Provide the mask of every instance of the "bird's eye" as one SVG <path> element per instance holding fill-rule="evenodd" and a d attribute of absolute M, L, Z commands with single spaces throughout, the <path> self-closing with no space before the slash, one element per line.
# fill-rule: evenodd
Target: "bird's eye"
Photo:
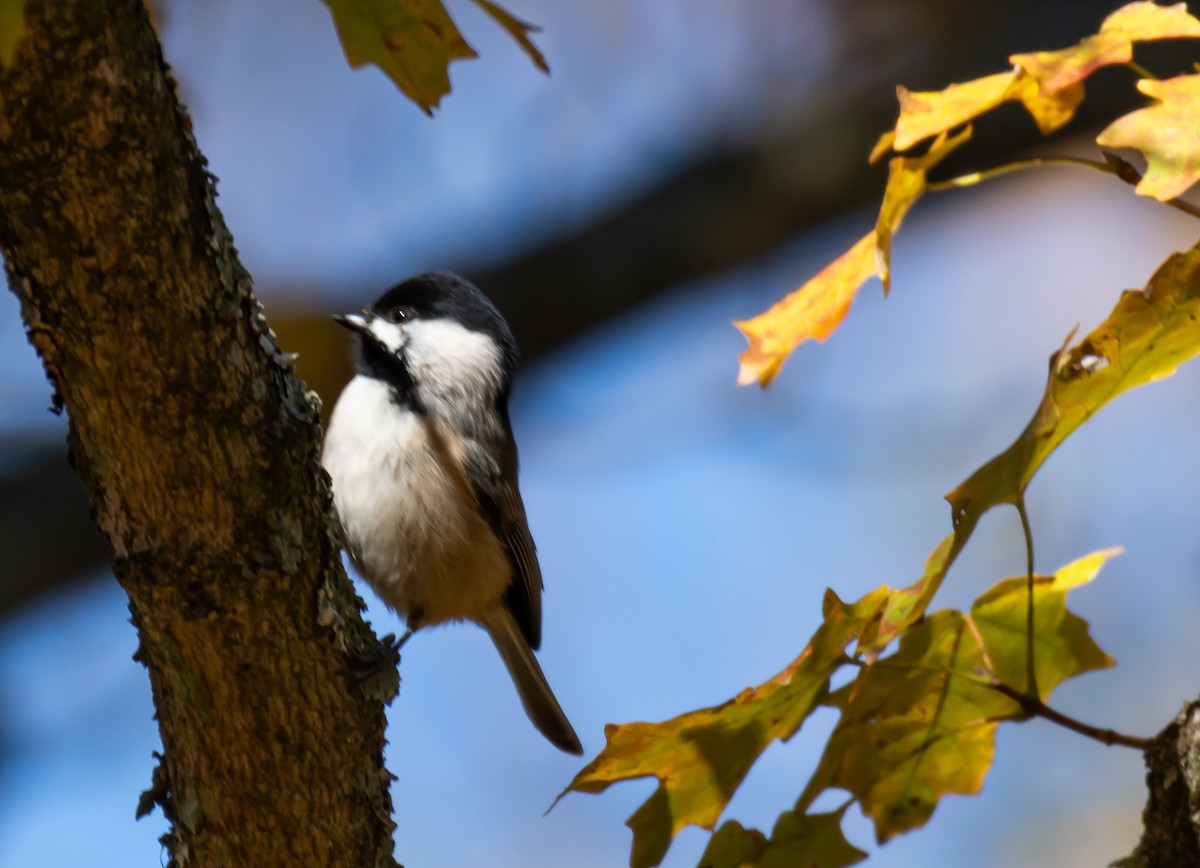
<path fill-rule="evenodd" d="M 414 311 L 410 306 L 404 305 L 393 307 L 389 312 L 389 319 L 394 323 L 400 323 L 410 319 L 414 316 Z"/>

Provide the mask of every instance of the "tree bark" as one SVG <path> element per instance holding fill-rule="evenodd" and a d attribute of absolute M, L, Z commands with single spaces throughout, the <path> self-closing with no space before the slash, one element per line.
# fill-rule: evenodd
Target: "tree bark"
<path fill-rule="evenodd" d="M 327 479 L 319 467 L 320 429 L 315 402 L 275 343 L 215 202 L 214 188 L 141 0 L 28 0 L 14 58 L 0 73 L 0 245 L 27 327 L 69 421 L 69 456 L 91 496 L 95 520 L 110 542 L 116 577 L 126 590 L 153 692 L 163 745 L 160 766 L 139 810 L 160 804 L 173 825 L 166 842 L 175 865 L 392 865 L 390 776 L 383 767 L 384 707 L 398 686 L 393 665 L 356 667 L 356 662 L 389 660 L 360 616 L 361 604 L 342 571 Z"/>
<path fill-rule="evenodd" d="M 1148 800 L 1143 814 L 1143 835 L 1133 855 L 1114 863 L 1113 868 L 1171 868 L 1200 865 L 1200 699 L 1184 706 L 1174 721 L 1161 732 L 1146 751 Z"/>

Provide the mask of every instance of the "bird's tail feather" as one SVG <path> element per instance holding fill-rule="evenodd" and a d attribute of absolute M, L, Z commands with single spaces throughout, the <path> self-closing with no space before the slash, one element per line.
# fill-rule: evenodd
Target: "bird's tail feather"
<path fill-rule="evenodd" d="M 483 625 L 491 637 L 515 685 L 524 709 L 535 726 L 546 738 L 563 751 L 577 755 L 583 752 L 579 739 L 553 693 L 530 647 L 509 611 L 502 606 L 489 613 L 483 620 Z"/>

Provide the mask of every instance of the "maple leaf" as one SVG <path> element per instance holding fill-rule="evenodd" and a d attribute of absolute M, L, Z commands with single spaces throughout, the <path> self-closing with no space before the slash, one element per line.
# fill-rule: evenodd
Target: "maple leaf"
<path fill-rule="evenodd" d="M 972 136 L 968 127 L 954 137 L 944 134 L 934 141 L 925 155 L 893 157 L 889 165 L 889 177 L 875 229 L 859 240 L 844 254 L 803 285 L 754 318 L 733 323 L 747 339 L 750 346 L 740 355 L 739 386 L 757 382 L 765 388 L 776 375 L 789 355 L 800 344 L 810 339 L 822 341 L 835 331 L 845 318 L 859 289 L 869 278 L 877 276 L 883 281 L 885 294 L 890 286 L 890 258 L 891 240 L 911 206 L 927 190 L 927 172 Z"/>
<path fill-rule="evenodd" d="M 978 792 L 994 755 L 994 730 L 1001 720 L 1021 714 L 1018 704 L 994 690 L 975 673 L 984 666 L 984 657 L 962 613 L 948 610 L 935 613 L 903 635 L 897 652 L 864 668 L 857 678 L 831 696 L 830 701 L 842 714 L 818 766 L 797 805 L 805 809 L 826 788 L 849 790 L 875 824 L 877 839 L 881 842 L 926 822 L 943 794 Z"/>
<path fill-rule="evenodd" d="M 780 673 L 760 686 L 748 689 L 722 705 L 691 712 L 659 724 L 634 723 L 606 726 L 606 746 L 593 761 L 578 773 L 560 797 L 571 791 L 598 793 L 617 781 L 654 775 L 660 783 L 655 792 L 626 822 L 633 832 L 630 866 L 652 866 L 660 863 L 676 834 L 688 824 L 712 830 L 732 795 L 762 751 L 774 740 L 790 738 L 828 692 L 830 674 L 843 663 L 845 647 L 877 612 L 885 593 L 879 590 L 848 606 L 827 590 L 824 606 L 825 620 L 803 652 Z"/>
<path fill-rule="evenodd" d="M 369 63 L 378 65 L 399 88 L 427 114 L 431 115 L 443 96 L 451 90 L 447 67 L 454 60 L 476 58 L 477 54 L 459 31 L 440 0 L 324 0 L 331 12 L 348 63 L 356 68 Z M 474 0 L 484 11 L 508 31 L 539 68 L 548 71 L 545 58 L 530 40 L 529 33 L 537 29 L 488 0 Z"/>
<path fill-rule="evenodd" d="M 1036 471 L 1057 446 L 1110 400 L 1127 390 L 1172 374 L 1178 365 L 1200 353 L 1200 244 L 1183 253 L 1175 254 L 1165 261 L 1142 291 L 1125 291 L 1109 317 L 1083 340 L 1052 355 L 1044 397 L 1026 428 L 1009 448 L 986 463 L 947 496 L 956 526 L 971 528 L 983 513 L 1000 503 L 1017 504 Z"/>
<path fill-rule="evenodd" d="M 1148 162 L 1148 169 L 1135 189 L 1141 195 L 1167 201 L 1181 195 L 1200 179 L 1200 84 L 1200 75 L 1186 75 L 1166 80 L 1143 80 L 1138 82 L 1138 90 L 1159 101 L 1155 105 L 1134 111 L 1114 121 L 1097 138 L 1097 143 L 1103 147 L 1130 147 L 1142 151 Z"/>

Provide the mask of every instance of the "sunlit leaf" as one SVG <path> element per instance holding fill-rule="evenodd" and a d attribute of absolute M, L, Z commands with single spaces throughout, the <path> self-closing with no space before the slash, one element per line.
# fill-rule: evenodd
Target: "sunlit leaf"
<path fill-rule="evenodd" d="M 758 830 L 746 829 L 738 822 L 731 820 L 724 823 L 712 837 L 700 861 L 703 868 L 769 868 L 843 868 L 866 860 L 867 854 L 846 841 L 841 824 L 845 808 L 836 812 L 811 814 L 792 811 L 781 814 L 769 839 Z"/>
<path fill-rule="evenodd" d="M 1166 201 L 1181 195 L 1200 179 L 1200 75 L 1186 75 L 1166 80 L 1143 80 L 1138 83 L 1139 90 L 1157 100 L 1157 104 L 1131 112 L 1112 123 L 1098 136 L 1097 143 L 1104 147 L 1130 147 L 1142 151 L 1148 162 L 1147 171 L 1136 187 L 1138 194 Z"/>
<path fill-rule="evenodd" d="M 429 115 L 450 88 L 447 66 L 454 60 L 477 57 L 476 53 L 467 43 L 439 0 L 323 0 L 331 11 L 347 60 L 353 68 L 372 62 L 380 67 L 402 91 Z"/>
<path fill-rule="evenodd" d="M 1084 95 L 1082 83 L 1096 68 L 1131 61 L 1134 42 L 1200 36 L 1200 21 L 1188 14 L 1183 4 L 1165 8 L 1150 2 L 1136 2 L 1119 9 L 1106 19 L 1099 32 L 1071 48 L 1011 55 L 1015 69 L 952 85 L 938 92 L 912 92 L 900 86 L 897 91 L 901 109 L 892 143 L 881 139 L 872 155 L 876 160 L 889 145 L 902 152 L 924 140 L 969 122 L 1007 101 L 1020 101 L 1044 134 L 1055 131 L 1071 120 Z"/>
<path fill-rule="evenodd" d="M 935 141 L 926 154 L 919 156 L 897 156 L 892 158 L 889 164 L 889 175 L 876 225 L 877 272 L 883 284 L 885 294 L 890 290 L 890 257 L 892 236 L 899 228 L 910 207 L 927 190 L 927 172 L 972 136 L 972 129 L 968 126 L 953 138 L 943 134 Z"/>
<path fill-rule="evenodd" d="M 978 673 L 984 665 L 983 655 L 961 612 L 941 610 L 903 634 L 897 652 L 866 667 L 855 680 L 831 696 L 830 701 L 843 714 L 797 807 L 806 809 L 820 793 L 832 787 L 849 791 L 875 823 L 876 837 L 880 842 L 925 823 L 944 794 L 977 794 L 993 759 L 995 728 L 1002 719 L 1020 716 L 1020 706 L 991 687 Z"/>
<path fill-rule="evenodd" d="M 896 122 L 894 147 L 899 151 L 905 151 L 921 141 L 963 125 L 1006 100 L 1015 77 L 1014 72 L 1002 72 L 967 82 L 955 84 L 937 92 L 912 92 L 902 86 L 896 87 L 901 109 L 900 116 Z"/>
<path fill-rule="evenodd" d="M 928 606 L 969 535 L 969 529 L 955 531 L 944 538 L 927 558 L 922 576 L 908 587 L 888 592 L 880 611 L 880 616 L 867 624 L 859 635 L 856 653 L 866 655 L 870 660 L 912 625 L 922 618 Z"/>
<path fill-rule="evenodd" d="M 992 506 L 1017 503 L 1034 474 L 1049 454 L 1068 436 L 1108 402 L 1128 389 L 1171 375 L 1179 364 L 1200 353 L 1200 245 L 1170 257 L 1158 270 L 1143 291 L 1125 291 L 1107 320 L 1081 341 L 1054 354 L 1043 399 L 1026 428 L 1009 448 L 982 466 L 948 496 L 956 526 L 971 526 Z"/>
<path fill-rule="evenodd" d="M 859 289 L 871 277 L 880 276 L 886 293 L 890 286 L 890 260 L 891 240 L 911 206 L 927 190 L 927 172 L 972 136 L 968 127 L 955 136 L 940 135 L 924 155 L 894 157 L 889 163 L 889 178 L 874 231 L 860 239 L 853 247 L 798 289 L 786 296 L 765 312 L 749 320 L 733 323 L 747 339 L 750 346 L 740 355 L 739 386 L 757 382 L 764 387 L 776 376 L 789 355 L 800 344 L 810 339 L 824 341 L 844 320 Z"/>
<path fill-rule="evenodd" d="M 606 726 L 606 748 L 575 777 L 566 791 L 599 793 L 617 781 L 653 776 L 660 782 L 655 792 L 627 821 L 633 832 L 631 866 L 659 865 L 675 835 L 688 824 L 712 829 L 739 784 L 762 751 L 774 740 L 790 738 L 828 692 L 830 674 L 844 661 L 844 650 L 880 606 L 885 592 L 878 591 L 853 604 L 845 604 L 828 591 L 824 607 L 825 619 L 802 654 L 777 676 L 721 705 L 692 712 L 659 724 L 635 723 Z"/>
<path fill-rule="evenodd" d="M 1087 622 L 1066 610 L 1067 591 L 1092 580 L 1106 561 L 1119 553 L 1119 548 L 1094 553 L 1065 566 L 1052 576 L 1034 576 L 1034 655 L 1036 680 L 1041 698 L 1045 699 L 1061 681 L 1086 672 L 1112 666 L 1116 662 L 1098 647 L 1089 634 Z M 1028 585 L 1026 576 L 1005 579 L 976 600 L 971 609 L 970 616 L 984 642 L 988 668 L 1003 682 L 1018 689 L 1025 689 L 1026 678 Z"/>
<path fill-rule="evenodd" d="M 11 63 L 15 48 L 24 31 L 24 0 L 0 0 L 0 67 Z"/>
<path fill-rule="evenodd" d="M 995 728 L 1001 721 L 1023 719 L 1026 714 L 1019 704 L 993 687 L 992 677 L 1013 689 L 1022 690 L 1026 676 L 1026 577 L 1013 577 L 1000 582 L 976 600 L 968 617 L 957 611 L 937 611 L 901 634 L 897 652 L 864 665 L 856 679 L 832 694 L 827 702 L 843 713 L 816 770 L 795 808 L 802 814 L 825 789 L 847 789 L 874 821 L 880 842 L 925 823 L 942 797 L 950 793 L 971 794 L 978 792 L 993 760 Z M 1034 643 L 1038 681 L 1043 698 L 1064 680 L 1114 663 L 1089 636 L 1087 623 L 1065 609 L 1069 590 L 1092 580 L 1104 562 L 1119 550 L 1105 550 L 1079 559 L 1050 576 L 1035 576 Z M 953 549 L 949 537 L 929 560 L 940 565 Z"/>
<path fill-rule="evenodd" d="M 1050 94 L 1079 83 L 1096 70 L 1107 65 L 1128 63 L 1133 58 L 1133 43 L 1139 42 L 1200 36 L 1200 22 L 1188 13 L 1184 3 L 1166 7 L 1150 2 L 1135 2 L 1120 8 L 1105 19 L 1098 33 L 1083 40 L 1076 46 L 1056 51 L 1012 55 L 1009 60 L 1037 81 L 1043 93 Z"/>
<path fill-rule="evenodd" d="M 530 33 L 539 32 L 539 28 L 513 15 L 501 7 L 489 0 L 474 0 L 478 5 L 508 32 L 527 54 L 536 66 L 544 72 L 549 72 L 549 68 L 544 56 L 530 39 Z"/>
<path fill-rule="evenodd" d="M 776 303 L 765 312 L 749 320 L 733 323 L 749 341 L 749 346 L 740 356 L 739 386 L 757 381 L 764 388 L 776 376 L 789 355 L 799 344 L 809 339 L 824 341 L 845 318 L 860 286 L 878 272 L 876 232 L 872 230 L 805 284 Z"/>

